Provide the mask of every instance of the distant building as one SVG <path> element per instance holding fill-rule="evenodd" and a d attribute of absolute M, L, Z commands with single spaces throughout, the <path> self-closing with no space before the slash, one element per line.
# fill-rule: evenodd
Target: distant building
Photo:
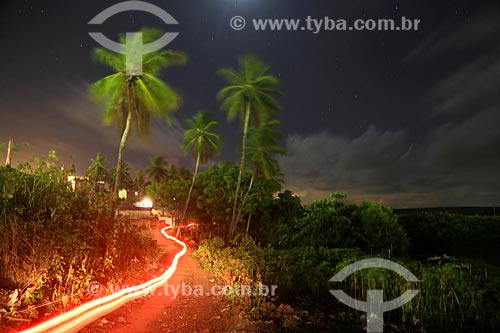
<path fill-rule="evenodd" d="M 71 175 L 66 179 L 70 182 L 73 192 L 81 189 L 84 185 L 89 179 L 89 177 L 79 176 Z"/>
<path fill-rule="evenodd" d="M 143 198 L 143 200 L 136 202 L 133 204 L 135 207 L 144 208 L 151 208 L 153 207 L 153 203 L 152 202 L 149 198 L 145 197 L 147 198 Z"/>

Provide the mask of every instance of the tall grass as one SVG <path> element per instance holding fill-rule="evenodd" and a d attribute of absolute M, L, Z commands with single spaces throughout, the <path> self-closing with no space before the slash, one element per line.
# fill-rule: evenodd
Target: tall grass
<path fill-rule="evenodd" d="M 120 283 L 122 279 L 144 276 L 144 268 L 139 262 L 155 256 L 158 250 L 149 238 L 140 234 L 139 230 L 126 221 L 113 219 L 111 215 L 112 194 L 96 193 L 89 186 L 74 193 L 68 183 L 64 181 L 65 173 L 54 168 L 30 168 L 24 166 L 23 172 L 9 167 L 0 167 L 0 287 L 20 290 L 18 300 L 11 309 L 11 316 L 23 316 L 22 309 L 42 304 L 52 304 L 30 312 L 31 316 L 39 316 L 44 311 L 57 311 L 74 305 L 93 296 L 89 291 L 91 281 L 97 281 L 104 285 Z"/>

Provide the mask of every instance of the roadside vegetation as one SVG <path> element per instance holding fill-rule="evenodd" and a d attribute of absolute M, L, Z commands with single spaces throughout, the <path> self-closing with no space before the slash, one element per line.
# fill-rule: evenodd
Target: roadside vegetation
<path fill-rule="evenodd" d="M 334 194 L 331 200 L 321 200 L 305 206 L 287 191 L 271 201 L 266 211 L 271 214 L 262 218 L 261 229 L 250 232 L 249 237 L 243 237 L 226 244 L 222 238 L 213 238 L 202 242 L 195 253 L 202 267 L 209 269 L 225 284 L 233 286 L 235 291 L 231 296 L 236 304 L 244 305 L 248 317 L 261 323 L 263 330 L 280 332 L 284 330 L 295 332 L 326 330 L 336 328 L 346 332 L 361 332 L 367 323 L 364 315 L 341 304 L 329 293 L 329 289 L 340 289 L 359 300 L 366 300 L 366 289 L 384 289 L 384 300 L 394 299 L 409 289 L 419 289 L 419 294 L 402 308 L 385 314 L 386 330 L 403 332 L 410 331 L 436 332 L 493 331 L 500 326 L 500 316 L 497 310 L 500 305 L 500 273 L 498 262 L 485 262 L 480 246 L 462 258 L 463 249 L 449 244 L 447 234 L 454 235 L 454 223 L 435 223 L 440 220 L 462 222 L 471 234 L 482 238 L 469 240 L 475 242 L 485 238 L 490 239 L 500 231 L 500 218 L 490 218 L 425 214 L 427 219 L 420 222 L 427 226 L 426 232 L 442 245 L 433 252 L 425 239 L 410 239 L 411 234 L 399 220 L 417 218 L 406 216 L 400 218 L 379 203 L 345 204 Z M 327 282 L 341 269 L 358 260 L 373 257 L 390 258 L 407 268 L 419 279 L 420 283 L 408 283 L 396 274 L 386 270 L 368 269 L 353 274 L 342 283 L 335 284 Z M 278 285 L 277 296 L 256 297 L 238 295 L 237 288 L 242 285 L 250 285 L 257 290 L 260 285 Z M 423 246 L 433 255 L 420 261 L 408 254 Z M 493 253 L 498 253 L 498 244 L 490 248 Z"/>
<path fill-rule="evenodd" d="M 5 290 L 1 293 L 0 306 L 0 319 L 3 324 L 26 324 L 69 309 L 82 302 L 110 292 L 108 288 L 112 285 L 134 284 L 155 275 L 160 252 L 146 232 L 122 219 L 113 219 L 112 212 L 113 195 L 109 193 L 97 192 L 88 184 L 74 193 L 66 178 L 70 171 L 63 170 L 54 151 L 47 156 L 38 158 L 30 163 L 21 164 L 18 168 L 0 167 L 0 289 Z"/>

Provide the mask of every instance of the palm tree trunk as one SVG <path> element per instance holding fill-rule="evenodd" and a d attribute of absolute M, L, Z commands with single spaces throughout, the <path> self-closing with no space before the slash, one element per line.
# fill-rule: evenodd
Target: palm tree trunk
<path fill-rule="evenodd" d="M 236 220 L 238 221 L 240 220 L 242 211 L 245 203 L 248 197 L 253 186 L 254 181 L 255 177 L 256 170 L 254 168 L 254 172 L 252 174 L 252 178 L 251 178 L 249 186 L 246 192 L 243 197 L 242 201 L 239 207 Z M 247 232 L 248 234 L 248 231 Z"/>
<path fill-rule="evenodd" d="M 12 138 L 10 138 L 8 142 L 7 153 L 5 165 L 8 166 L 12 165 L 11 164 L 11 154 L 13 142 Z"/>
<path fill-rule="evenodd" d="M 187 199 L 184 208 L 177 232 L 176 237 L 178 237 L 180 233 L 180 226 L 183 224 L 188 207 L 190 200 L 192 192 L 196 179 L 198 171 L 200 160 L 200 153 L 198 153 L 196 163 L 191 185 L 189 190 Z"/>
<path fill-rule="evenodd" d="M 249 214 L 247 222 L 246 230 L 245 234 L 246 234 L 247 237 L 249 232 L 251 220 L 252 214 Z"/>
<path fill-rule="evenodd" d="M 115 183 L 114 191 L 116 196 L 116 198 L 118 198 L 118 194 L 120 189 L 120 187 L 122 180 L 123 151 L 130 131 L 131 123 L 131 119 L 132 117 L 131 112 L 128 112 L 126 123 L 122 136 L 120 143 L 118 154 Z"/>
<path fill-rule="evenodd" d="M 229 239 L 232 239 L 235 233 L 238 222 L 237 218 L 236 220 L 237 214 L 238 202 L 239 192 L 241 184 L 242 175 L 245 167 L 246 143 L 250 114 L 250 101 L 247 100 L 246 105 L 245 117 L 244 124 L 242 142 L 242 154 L 240 163 L 240 167 L 235 194 L 234 202 L 233 206 L 232 217 L 228 235 Z"/>

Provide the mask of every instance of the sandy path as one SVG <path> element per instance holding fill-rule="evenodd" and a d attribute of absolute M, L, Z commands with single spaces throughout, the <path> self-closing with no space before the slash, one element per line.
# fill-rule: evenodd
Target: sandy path
<path fill-rule="evenodd" d="M 132 302 L 95 323 L 81 332 L 87 333 L 94 332 L 128 332 L 141 333 L 152 332 L 205 333 L 226 332 L 231 331 L 232 322 L 231 318 L 237 317 L 237 310 L 230 307 L 227 299 L 222 296 L 216 296 L 206 295 L 211 289 L 214 284 L 210 272 L 200 269 L 197 265 L 196 259 L 192 258 L 190 249 L 180 260 L 177 270 L 167 284 L 163 287 L 158 288 L 152 296 Z M 152 230 L 152 236 L 167 255 L 162 260 L 168 268 L 173 257 L 180 247 L 162 236 L 158 230 Z M 200 291 L 203 287 L 203 296 L 188 293 L 190 287 Z M 184 287 L 184 295 L 181 294 Z"/>

